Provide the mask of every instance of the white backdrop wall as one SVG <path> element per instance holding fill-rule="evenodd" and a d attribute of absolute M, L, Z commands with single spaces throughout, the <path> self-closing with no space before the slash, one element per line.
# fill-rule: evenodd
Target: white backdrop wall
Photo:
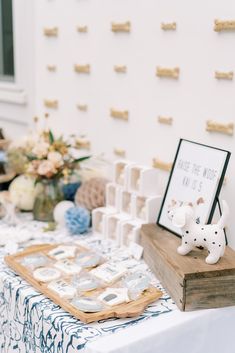
<path fill-rule="evenodd" d="M 154 156 L 168 163 L 173 160 L 179 138 L 181 137 L 229 150 L 233 153 L 235 145 L 234 137 L 218 133 L 210 133 L 205 130 L 206 120 L 210 119 L 223 123 L 234 122 L 235 112 L 235 81 L 215 80 L 214 71 L 235 71 L 235 31 L 217 33 L 213 29 L 215 19 L 228 20 L 235 19 L 235 0 L 179 1 L 165 0 L 35 0 L 35 48 L 36 68 L 35 73 L 36 109 L 39 116 L 49 111 L 51 125 L 61 132 L 86 134 L 92 144 L 92 153 L 104 153 L 110 158 L 114 158 L 113 148 L 121 148 L 125 150 L 128 159 L 150 165 Z M 232 155 L 227 174 L 227 184 L 223 187 L 222 196 L 228 200 L 232 210 L 229 227 L 229 242 L 235 247 L 234 227 L 232 218 L 235 208 L 234 159 Z M 179 80 L 157 78 L 155 74 L 156 66 L 181 68 Z M 111 22 L 124 22 L 131 21 L 131 33 L 112 33 Z M 129 111 L 129 122 L 111 118 L 109 114 L 110 108 Z M 73 71 L 74 64 L 91 64 L 91 74 L 78 74 Z M 47 37 L 43 35 L 43 28 L 58 27 L 59 32 L 58 37 Z M 160 22 L 174 22 L 178 23 L 176 31 L 162 31 Z M 57 99 L 59 104 L 57 109 L 46 109 L 43 103 L 44 99 Z M 160 115 L 173 117 L 173 126 L 159 124 L 156 119 Z M 127 74 L 119 74 L 113 71 L 113 65 L 127 65 Z M 164 188 L 168 176 L 167 172 L 161 171 L 161 189 Z M 88 112 L 82 112 L 77 109 L 76 104 L 88 104 Z M 88 26 L 88 33 L 78 33 L 77 25 Z M 47 65 L 56 65 L 57 69 L 54 73 L 47 70 Z"/>

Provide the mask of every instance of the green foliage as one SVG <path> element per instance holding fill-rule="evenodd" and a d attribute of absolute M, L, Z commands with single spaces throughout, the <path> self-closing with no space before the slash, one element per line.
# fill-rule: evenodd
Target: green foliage
<path fill-rule="evenodd" d="M 54 142 L 55 141 L 54 136 L 51 130 L 49 130 L 49 143 L 52 145 Z"/>
<path fill-rule="evenodd" d="M 90 156 L 85 156 L 74 160 L 75 163 L 79 163 L 92 157 Z"/>

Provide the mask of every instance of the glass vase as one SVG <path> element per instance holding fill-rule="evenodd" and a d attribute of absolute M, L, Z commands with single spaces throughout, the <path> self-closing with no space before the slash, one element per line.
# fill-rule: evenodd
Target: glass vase
<path fill-rule="evenodd" d="M 41 192 L 36 196 L 33 209 L 33 215 L 35 220 L 47 222 L 54 222 L 53 213 L 54 208 L 58 202 L 60 202 L 63 198 L 63 197 L 60 185 L 59 180 L 55 179 L 50 180 L 49 178 L 48 180 L 44 180 L 40 181 L 41 187 Z"/>

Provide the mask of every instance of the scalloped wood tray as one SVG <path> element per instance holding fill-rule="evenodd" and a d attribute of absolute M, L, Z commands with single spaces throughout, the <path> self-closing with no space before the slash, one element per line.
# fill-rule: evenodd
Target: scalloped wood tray
<path fill-rule="evenodd" d="M 14 255 L 5 256 L 5 261 L 8 265 L 11 268 L 35 288 L 63 309 L 78 319 L 86 323 L 88 323 L 100 320 L 114 317 L 119 318 L 134 317 L 140 315 L 149 304 L 157 300 L 162 296 L 162 292 L 154 287 L 152 287 L 145 291 L 139 299 L 123 304 L 117 305 L 97 313 L 86 313 L 79 310 L 69 303 L 71 302 L 66 299 L 62 299 L 54 292 L 47 288 L 47 284 L 40 282 L 33 278 L 32 272 L 21 264 L 19 260 L 26 256 L 38 253 L 42 253 L 47 256 L 47 252 L 61 244 L 52 245 L 44 244 L 27 248 L 23 251 Z M 87 292 L 83 295 L 90 296 L 99 293 L 105 289 Z M 80 251 L 86 251 L 88 250 L 76 245 Z M 63 276 L 62 278 L 68 279 L 68 277 Z"/>

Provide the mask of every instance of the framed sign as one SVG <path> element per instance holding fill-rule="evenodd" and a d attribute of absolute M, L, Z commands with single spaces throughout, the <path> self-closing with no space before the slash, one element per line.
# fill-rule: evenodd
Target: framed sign
<path fill-rule="evenodd" d="M 182 202 L 195 204 L 198 199 L 203 199 L 203 202 L 197 207 L 195 207 L 196 217 L 198 223 L 206 224 L 211 222 L 222 185 L 225 174 L 231 153 L 227 151 L 198 143 L 184 139 L 180 139 L 175 158 L 170 175 L 165 193 L 160 210 L 157 222 L 158 225 L 163 227 L 175 234 L 181 237 L 181 230 L 173 226 L 168 216 L 167 212 L 171 204 L 177 202 Z"/>

